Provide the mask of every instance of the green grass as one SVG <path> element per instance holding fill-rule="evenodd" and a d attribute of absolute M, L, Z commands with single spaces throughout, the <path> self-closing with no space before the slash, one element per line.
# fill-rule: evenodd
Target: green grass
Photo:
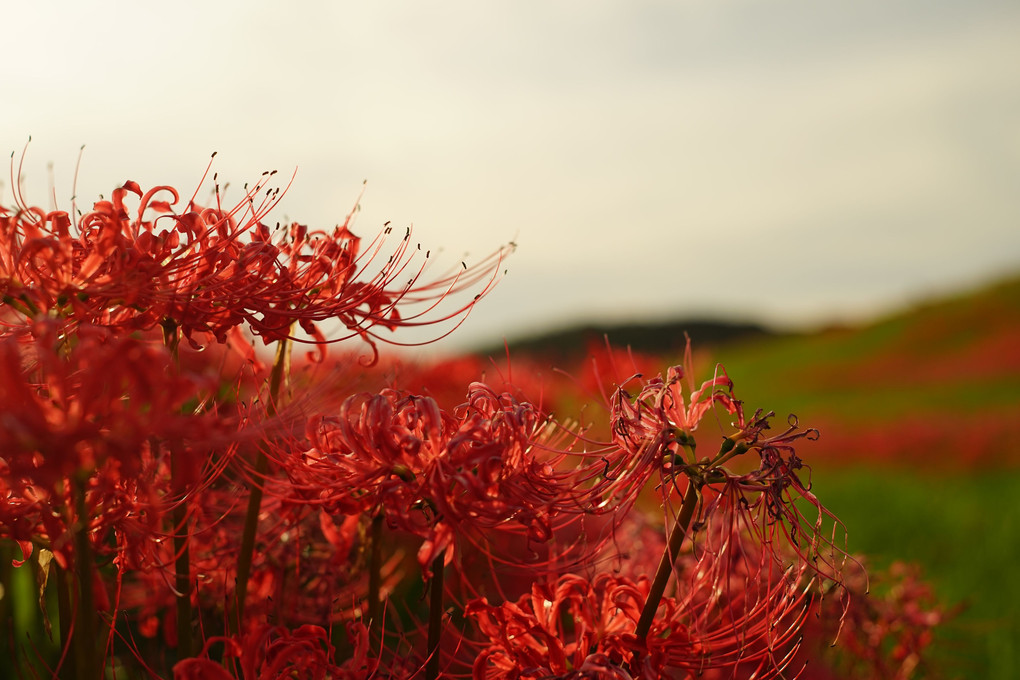
<path fill-rule="evenodd" d="M 845 345 L 854 342 L 853 338 L 818 336 L 807 338 L 789 337 L 758 344 L 724 348 L 714 353 L 735 383 L 735 394 L 750 407 L 766 406 L 781 415 L 796 413 L 807 422 L 814 416 L 831 416 L 868 422 L 891 422 L 905 414 L 929 411 L 975 413 L 989 407 L 1000 408 L 1006 405 L 1020 405 L 1020 381 L 1014 374 L 967 376 L 965 367 L 960 368 L 961 375 L 941 381 L 921 381 L 899 376 L 893 370 L 881 378 L 866 382 L 845 381 L 841 374 L 851 374 L 855 365 L 865 361 L 862 357 L 852 360 L 843 358 Z"/>
<path fill-rule="evenodd" d="M 962 603 L 964 609 L 938 631 L 931 653 L 934 668 L 944 677 L 1011 680 L 1020 676 L 1020 618 L 1015 609 L 1020 600 L 1020 581 L 1014 576 L 1020 560 L 1020 543 L 1016 539 L 1020 524 L 1020 473 L 993 473 L 926 476 L 920 473 L 861 467 L 853 469 L 815 470 L 815 489 L 820 499 L 845 522 L 849 532 L 851 551 L 866 554 L 874 567 L 884 567 L 896 559 L 919 563 L 943 604 L 949 607 Z"/>

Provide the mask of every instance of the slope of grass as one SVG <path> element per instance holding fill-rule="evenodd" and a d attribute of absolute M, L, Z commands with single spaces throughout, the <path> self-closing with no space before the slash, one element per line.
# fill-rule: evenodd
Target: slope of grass
<path fill-rule="evenodd" d="M 967 296 L 921 307 L 863 328 L 833 330 L 806 336 L 793 336 L 729 346 L 712 352 L 708 361 L 721 361 L 735 382 L 737 395 L 751 408 L 765 406 L 781 416 L 795 412 L 804 424 L 821 427 L 824 437 L 818 448 L 828 450 L 828 460 L 878 458 L 891 464 L 924 462 L 949 468 L 1020 465 L 1020 423 L 1015 415 L 1020 407 L 1020 283 L 1018 279 Z M 882 450 L 882 456 L 869 456 L 869 449 Z"/>
<path fill-rule="evenodd" d="M 1020 527 L 1020 508 L 1014 500 L 1020 495 L 1020 475 L 1006 474 L 938 475 L 908 474 L 871 467 L 824 471 L 816 475 L 815 492 L 847 525 L 851 551 L 863 553 L 876 568 L 898 560 L 919 563 L 946 607 L 962 606 L 960 613 L 938 629 L 931 651 L 933 664 L 942 677 L 1009 680 L 1020 676 L 1020 619 L 1014 605 L 1020 601 L 1020 583 L 1013 577 L 1015 564 L 1020 563 L 1020 545 L 1015 538 Z"/>

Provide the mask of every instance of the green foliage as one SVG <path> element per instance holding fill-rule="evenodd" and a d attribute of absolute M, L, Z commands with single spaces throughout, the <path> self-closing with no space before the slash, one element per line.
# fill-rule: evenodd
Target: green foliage
<path fill-rule="evenodd" d="M 918 307 L 873 324 L 857 328 L 839 328 L 806 335 L 789 335 L 760 341 L 742 342 L 711 353 L 711 359 L 721 361 L 738 385 L 739 396 L 747 402 L 775 404 L 777 413 L 794 412 L 805 422 L 821 417 L 860 422 L 890 422 L 912 413 L 1014 411 L 1020 404 L 1020 331 L 1020 278 L 971 294 Z"/>
<path fill-rule="evenodd" d="M 947 678 L 983 678 L 1009 680 L 1020 676 L 1020 619 L 1014 605 L 1020 601 L 1020 583 L 1014 576 L 1015 565 L 1020 562 L 1020 544 L 1015 539 L 1020 526 L 1020 508 L 1014 500 L 1020 496 L 1020 473 L 990 473 L 928 476 L 917 472 L 892 472 L 868 466 L 849 469 L 827 469 L 818 474 L 814 490 L 849 527 L 851 552 L 864 553 L 876 567 L 883 567 L 898 559 L 919 562 L 945 604 L 963 606 L 958 615 L 937 629 L 932 651 L 935 669 Z"/>

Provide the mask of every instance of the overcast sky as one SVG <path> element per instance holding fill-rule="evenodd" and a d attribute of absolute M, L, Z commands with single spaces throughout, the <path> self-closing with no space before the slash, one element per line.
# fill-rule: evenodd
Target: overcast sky
<path fill-rule="evenodd" d="M 327 228 L 341 221 L 368 180 L 355 232 L 370 237 L 385 222 L 414 227 L 416 240 L 454 262 L 483 255 L 511 239 L 520 244 L 499 287 L 444 346 L 453 348 L 587 319 L 619 320 L 700 315 L 747 317 L 779 324 L 813 324 L 867 318 L 921 297 L 973 285 L 1020 270 L 1020 2 L 983 0 L 841 0 L 683 0 L 277 2 L 22 2 L 5 9 L 0 76 L 0 151 L 19 153 L 31 134 L 23 185 L 30 201 L 50 206 L 46 163 L 53 162 L 57 203 L 68 209 L 77 150 L 86 145 L 77 191 L 80 205 L 128 180 L 193 189 L 214 150 L 219 177 L 238 186 L 271 169 L 298 176 L 275 217 Z M 10 182 L 5 180 L 1 201 L 11 204 Z"/>

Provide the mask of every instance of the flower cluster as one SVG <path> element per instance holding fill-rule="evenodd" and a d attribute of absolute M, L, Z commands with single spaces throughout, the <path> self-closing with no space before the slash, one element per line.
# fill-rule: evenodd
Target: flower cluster
<path fill-rule="evenodd" d="M 714 677 L 788 677 L 802 660 L 801 637 L 811 611 L 841 622 L 847 615 L 839 523 L 816 498 L 796 446 L 818 435 L 792 418 L 784 432 L 770 434 L 771 412 L 746 413 L 723 369 L 696 387 L 690 345 L 683 363 L 648 381 L 622 368 L 652 361 L 605 347 L 578 383 L 596 399 L 583 427 L 526 397 L 539 378 L 455 381 L 482 369 L 476 361 L 450 362 L 444 371 L 406 370 L 383 386 L 325 360 L 327 344 L 350 338 L 370 344 L 375 365 L 384 330 L 435 323 L 456 325 L 499 278 L 506 247 L 478 263 L 429 278 L 430 253 L 387 226 L 367 245 L 352 233 L 351 215 L 330 231 L 266 223 L 281 194 L 267 172 L 233 207 L 224 207 L 218 185 L 207 208 L 164 185 L 148 191 L 129 181 L 80 217 L 18 203 L 0 215 L 0 539 L 21 549 L 13 564 L 39 573 L 43 619 L 56 619 L 55 648 L 12 656 L 12 672 L 77 680 L 122 673 L 180 680 L 451 677 L 590 680 Z M 294 341 L 318 344 L 305 369 L 291 370 Z M 261 358 L 254 338 L 276 350 L 272 360 Z"/>
<path fill-rule="evenodd" d="M 423 280 L 429 253 L 412 246 L 410 228 L 388 255 L 384 248 L 392 229 L 388 228 L 366 248 L 349 227 L 353 212 L 332 231 L 313 231 L 298 223 L 270 226 L 263 222 L 281 198 L 281 190 L 268 185 L 274 173 L 265 173 L 235 206 L 223 207 L 218 183 L 213 207 L 201 207 L 193 198 L 177 211 L 180 195 L 172 186 L 158 186 L 143 192 L 137 183 L 128 181 L 74 222 L 65 211 L 47 211 L 21 203 L 14 209 L 0 209 L 0 293 L 7 313 L 29 318 L 52 314 L 82 322 L 129 330 L 161 328 L 181 333 L 197 346 L 196 334 L 210 334 L 222 344 L 232 330 L 243 324 L 267 343 L 292 335 L 295 324 L 316 340 L 325 341 L 317 323 L 336 319 L 352 333 L 374 345 L 376 326 L 392 329 L 401 326 L 420 326 L 462 317 L 495 283 L 508 248 L 500 249 L 474 267 Z M 450 295 L 482 286 L 470 302 L 439 313 L 437 303 Z M 399 310 L 419 304 L 425 306 L 404 317 Z M 137 198 L 137 206 L 128 206 L 130 196 Z"/>
<path fill-rule="evenodd" d="M 378 394 L 354 394 L 339 407 L 339 416 L 317 417 L 309 423 L 307 439 L 311 446 L 279 462 L 289 472 L 289 490 L 333 515 L 383 516 L 388 525 L 424 538 L 418 558 L 427 575 L 437 555 L 448 563 L 454 558 L 456 538 L 501 560 L 499 546 L 515 545 L 514 537 L 523 536 L 528 544 L 543 543 L 583 515 L 596 513 L 591 499 L 598 496 L 598 486 L 586 483 L 602 469 L 602 462 L 581 461 L 565 467 L 572 453 L 561 440 L 573 434 L 559 429 L 533 405 L 481 383 L 471 384 L 466 401 L 451 411 L 443 410 L 433 398 L 387 389 Z"/>
<path fill-rule="evenodd" d="M 0 339 L 2 422 L 0 441 L 5 496 L 4 522 L 29 555 L 33 541 L 53 552 L 59 564 L 65 568 L 71 561 L 71 538 L 76 523 L 87 522 L 93 533 L 115 526 L 140 540 L 157 525 L 174 497 L 165 483 L 169 453 L 179 462 L 181 484 L 190 488 L 212 481 L 222 471 L 238 442 L 236 422 L 198 404 L 216 388 L 203 377 L 175 372 L 168 352 L 162 347 L 105 328 L 79 325 L 71 335 L 63 321 L 43 319 Z M 73 509 L 73 494 L 83 494 L 84 514 Z M 192 413 L 181 412 L 188 402 L 196 403 Z"/>

